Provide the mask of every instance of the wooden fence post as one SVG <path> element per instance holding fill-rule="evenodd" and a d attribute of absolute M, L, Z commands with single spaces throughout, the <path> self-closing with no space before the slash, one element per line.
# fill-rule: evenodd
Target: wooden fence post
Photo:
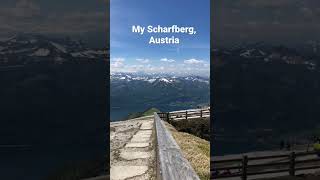
<path fill-rule="evenodd" d="M 243 156 L 242 163 L 242 180 L 247 180 L 247 170 L 248 158 L 245 154 L 245 156 Z"/>
<path fill-rule="evenodd" d="M 290 155 L 290 167 L 289 172 L 290 176 L 295 176 L 295 152 L 292 152 Z"/>
<path fill-rule="evenodd" d="M 187 121 L 188 115 L 188 111 L 185 112 L 186 119 Z"/>

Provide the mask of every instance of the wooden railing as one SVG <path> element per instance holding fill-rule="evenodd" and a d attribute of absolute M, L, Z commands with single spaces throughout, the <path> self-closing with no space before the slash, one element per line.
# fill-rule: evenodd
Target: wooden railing
<path fill-rule="evenodd" d="M 288 154 L 268 156 L 252 157 L 244 156 L 241 158 L 228 159 L 224 160 L 211 161 L 211 178 L 214 179 L 222 178 L 239 177 L 243 180 L 247 180 L 248 176 L 260 175 L 267 174 L 273 174 L 282 173 L 281 176 L 286 175 L 295 176 L 296 172 L 305 170 L 318 169 L 320 168 L 320 158 L 318 157 L 316 152 L 306 152 L 298 153 L 292 152 Z"/>
<path fill-rule="evenodd" d="M 210 110 L 209 108 L 207 109 L 202 109 L 188 110 L 184 111 L 168 112 L 162 112 L 158 113 L 159 117 L 163 120 L 167 121 L 174 120 L 182 120 L 196 118 L 210 117 Z"/>
<path fill-rule="evenodd" d="M 179 147 L 170 133 L 166 128 L 163 122 L 160 118 L 157 113 L 154 113 L 156 131 L 157 143 L 157 179 L 162 180 L 200 180 L 198 176 L 187 160 L 184 157 Z"/>

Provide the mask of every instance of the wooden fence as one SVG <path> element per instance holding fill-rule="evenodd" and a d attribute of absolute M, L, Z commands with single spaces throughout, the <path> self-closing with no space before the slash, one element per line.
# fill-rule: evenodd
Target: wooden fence
<path fill-rule="evenodd" d="M 241 158 L 229 159 L 223 160 L 211 161 L 211 178 L 214 179 L 236 177 L 241 177 L 242 180 L 247 180 L 248 176 L 260 175 L 271 174 L 282 173 L 281 176 L 288 175 L 295 176 L 297 171 L 309 170 L 316 169 L 320 169 L 320 158 L 318 157 L 316 152 L 304 152 L 298 153 L 292 152 L 288 154 L 268 156 L 252 157 L 244 156 Z"/>
<path fill-rule="evenodd" d="M 157 143 L 157 179 L 162 180 L 200 180 L 198 176 L 192 167 L 189 163 L 184 157 L 179 147 L 170 133 L 166 128 L 163 122 L 160 118 L 157 113 L 154 113 L 156 131 Z"/>
<path fill-rule="evenodd" d="M 164 112 L 158 113 L 159 117 L 163 120 L 167 121 L 174 120 L 182 120 L 196 118 L 210 117 L 210 108 L 206 109 L 198 109 L 182 111 L 170 112 Z"/>

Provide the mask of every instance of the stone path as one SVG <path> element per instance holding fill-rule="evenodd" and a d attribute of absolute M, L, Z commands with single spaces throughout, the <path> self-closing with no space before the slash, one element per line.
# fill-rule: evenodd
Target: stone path
<path fill-rule="evenodd" d="M 110 139 L 111 145 L 110 154 L 111 152 L 110 161 L 111 166 L 110 173 L 110 180 L 138 180 L 155 179 L 155 141 L 154 116 L 148 116 L 146 117 L 140 118 L 124 121 L 119 122 L 111 123 L 110 128 Z"/>

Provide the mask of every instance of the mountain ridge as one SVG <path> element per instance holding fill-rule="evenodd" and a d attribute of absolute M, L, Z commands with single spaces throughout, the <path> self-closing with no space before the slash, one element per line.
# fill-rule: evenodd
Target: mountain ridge
<path fill-rule="evenodd" d="M 124 111 L 121 119 L 125 117 L 125 115 L 131 112 L 140 112 L 150 107 L 156 107 L 162 111 L 171 111 L 183 109 L 191 109 L 196 107 L 201 104 L 210 104 L 210 82 L 209 78 L 194 76 L 183 76 L 179 77 L 174 75 L 162 74 L 147 74 L 123 73 L 115 73 L 110 76 L 110 102 L 112 107 L 118 107 L 111 110 L 111 117 L 114 117 L 113 113 Z"/>

